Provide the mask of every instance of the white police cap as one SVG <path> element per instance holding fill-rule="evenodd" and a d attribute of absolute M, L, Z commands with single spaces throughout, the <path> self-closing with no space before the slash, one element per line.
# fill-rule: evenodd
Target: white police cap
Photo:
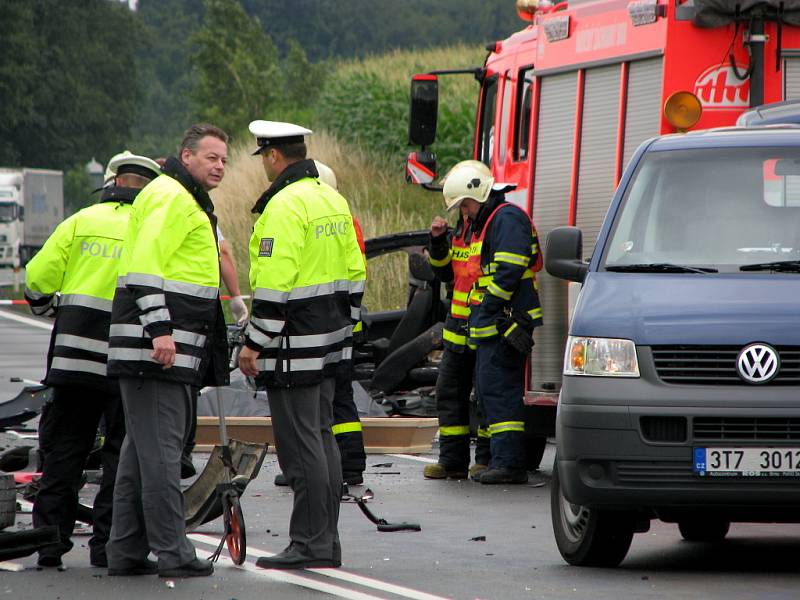
<path fill-rule="evenodd" d="M 272 147 L 284 144 L 299 143 L 304 142 L 304 136 L 312 134 L 312 130 L 290 123 L 260 120 L 254 120 L 249 125 L 249 130 L 256 138 L 258 148 L 252 155 L 256 155 Z"/>
<path fill-rule="evenodd" d="M 110 158 L 105 174 L 105 181 L 107 182 L 118 175 L 129 173 L 134 173 L 152 180 L 161 174 L 161 168 L 155 161 L 147 157 L 134 154 L 127 150 Z"/>

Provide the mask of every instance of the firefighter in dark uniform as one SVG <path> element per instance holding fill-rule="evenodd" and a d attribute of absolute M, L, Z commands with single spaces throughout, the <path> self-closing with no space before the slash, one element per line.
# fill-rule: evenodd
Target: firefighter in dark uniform
<path fill-rule="evenodd" d="M 521 209 L 507 202 L 503 193 L 491 191 L 494 181 L 487 166 L 475 161 L 466 161 L 453 167 L 445 180 L 443 194 L 454 202 L 460 202 L 473 220 L 480 248 L 480 275 L 470 295 L 469 344 L 476 346 L 476 389 L 488 421 L 491 451 L 490 467 L 479 476 L 481 484 L 510 484 L 527 482 L 524 434 L 523 404 L 525 365 L 533 345 L 533 329 L 542 324 L 542 312 L 536 288 L 535 272 L 541 268 L 541 260 L 536 232 L 530 219 Z"/>
<path fill-rule="evenodd" d="M 490 458 L 489 435 L 481 414 L 474 463 L 470 468 L 470 404 L 475 364 L 475 352 L 468 344 L 469 295 L 480 274 L 480 243 L 474 235 L 474 226 L 460 198 L 445 195 L 445 205 L 448 210 L 460 209 L 461 215 L 455 229 L 450 230 L 446 220 L 436 216 L 432 222 L 429 249 L 429 261 L 438 278 L 452 286 L 450 312 L 446 319 L 443 332 L 444 349 L 436 385 L 436 398 L 439 423 L 439 462 L 424 466 L 423 475 L 430 479 L 460 479 L 468 476 L 478 481 L 482 472 L 488 468 Z"/>
<path fill-rule="evenodd" d="M 304 137 L 312 131 L 288 123 L 253 121 L 249 129 L 256 137 L 266 174 L 272 183 L 253 208 L 259 214 L 250 243 L 250 281 L 254 296 L 250 321 L 239 362 L 243 375 L 254 376 L 259 387 L 267 387 L 280 467 L 293 491 L 295 500 L 289 527 L 291 542 L 279 555 L 259 558 L 256 564 L 264 569 L 297 569 L 309 567 L 337 567 L 341 565 L 338 519 L 342 480 L 339 451 L 332 432 L 335 377 L 339 364 L 352 360 L 352 329 L 358 321 L 365 280 L 365 267 L 355 234 L 348 202 L 330 186 L 320 182 L 316 164 L 307 158 Z"/>
<path fill-rule="evenodd" d="M 103 472 L 101 485 L 93 504 L 93 534 L 89 542 L 91 565 L 101 567 L 107 566 L 105 546 L 111 527 L 113 490 L 120 450 L 125 431 L 118 383 L 106 376 L 109 322 L 119 263 L 132 202 L 142 188 L 161 173 L 159 166 L 151 159 L 126 152 L 115 156 L 108 165 L 113 184 L 102 189 L 100 202 L 77 212 L 59 225 L 40 251 L 27 265 L 25 296 L 34 315 L 55 314 L 45 383 L 53 387 L 53 403 L 48 407 L 45 428 L 47 440 L 39 491 L 34 502 L 33 521 L 35 527 L 58 525 L 60 542 L 39 551 L 38 565 L 46 567 L 61 567 L 61 558 L 73 545 L 70 539 L 75 523 L 81 478 L 87 458 L 94 445 L 101 418 L 105 421 L 104 440 L 101 450 Z"/>

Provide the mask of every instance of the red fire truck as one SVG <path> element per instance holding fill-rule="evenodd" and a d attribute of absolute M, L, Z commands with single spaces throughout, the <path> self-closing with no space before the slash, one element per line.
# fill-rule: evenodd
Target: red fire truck
<path fill-rule="evenodd" d="M 434 188 L 435 155 L 426 150 L 435 140 L 439 76 L 472 72 L 480 84 L 473 155 L 491 167 L 497 181 L 517 184 L 507 197 L 532 215 L 542 241 L 555 226 L 576 225 L 583 231 L 585 258 L 590 258 L 600 226 L 624 167 L 640 143 L 659 134 L 734 125 L 741 112 L 753 105 L 800 98 L 800 5 L 797 1 L 719 0 L 571 0 L 554 5 L 536 0 L 517 0 L 517 11 L 529 25 L 506 39 L 489 44 L 486 64 L 473 70 L 444 70 L 413 76 L 409 141 L 423 150 L 409 154 L 407 180 Z M 542 271 L 538 276 L 546 324 L 536 331 L 536 343 L 531 359 L 528 404 L 554 407 L 560 385 L 571 295 L 578 292 Z"/>

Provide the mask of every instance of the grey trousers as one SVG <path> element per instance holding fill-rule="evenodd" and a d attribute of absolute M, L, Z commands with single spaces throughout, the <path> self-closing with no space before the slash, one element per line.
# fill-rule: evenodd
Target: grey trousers
<path fill-rule="evenodd" d="M 180 461 L 187 424 L 191 391 L 189 385 L 155 380 L 120 378 L 120 387 L 125 415 L 126 435 L 122 445 L 114 492 L 111 534 L 106 549 L 110 568 L 128 568 L 145 560 L 151 551 L 157 556 L 159 569 L 173 568 L 191 562 L 196 556 L 195 548 L 185 534 L 184 500 L 180 485 Z"/>
<path fill-rule="evenodd" d="M 339 505 L 341 498 L 342 477 L 339 451 L 331 429 L 333 422 L 332 404 L 335 386 L 334 378 L 327 378 L 319 385 L 280 389 L 270 389 L 268 394 L 279 465 L 294 493 L 294 504 L 290 522 L 289 532 L 292 543 L 302 553 L 312 558 L 342 560 L 338 532 Z"/>

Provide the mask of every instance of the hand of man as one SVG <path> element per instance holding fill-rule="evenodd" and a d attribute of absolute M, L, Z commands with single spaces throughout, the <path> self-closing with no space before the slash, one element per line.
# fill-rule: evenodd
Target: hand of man
<path fill-rule="evenodd" d="M 176 349 L 172 335 L 164 335 L 154 338 L 152 342 L 153 348 L 151 356 L 155 361 L 161 364 L 163 369 L 168 369 L 172 367 L 175 361 Z"/>
<path fill-rule="evenodd" d="M 437 237 L 446 233 L 449 227 L 447 220 L 440 216 L 436 216 L 433 220 L 431 225 L 430 232 L 433 237 Z"/>
<path fill-rule="evenodd" d="M 245 376 L 256 377 L 259 372 L 256 362 L 259 353 L 247 346 L 243 346 L 239 354 L 239 367 L 241 371 Z"/>
<path fill-rule="evenodd" d="M 245 302 L 241 295 L 231 297 L 230 302 L 230 310 L 236 321 L 237 325 L 241 325 L 249 318 L 249 312 Z"/>

